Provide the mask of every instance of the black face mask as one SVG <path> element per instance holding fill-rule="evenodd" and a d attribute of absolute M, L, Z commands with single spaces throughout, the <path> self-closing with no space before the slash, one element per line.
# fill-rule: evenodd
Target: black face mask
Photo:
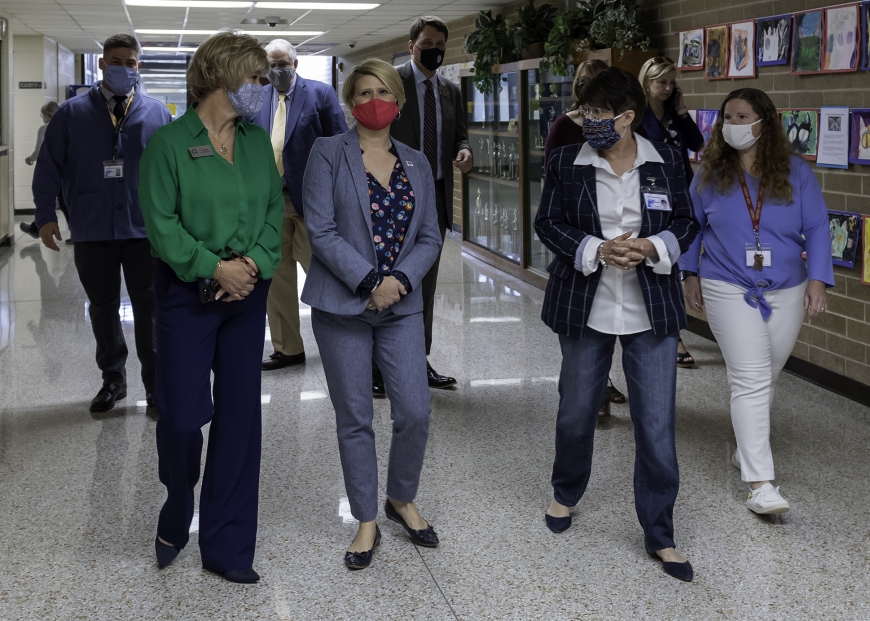
<path fill-rule="evenodd" d="M 420 62 L 424 67 L 430 71 L 435 71 L 440 67 L 443 61 L 445 52 L 435 47 L 428 49 L 423 49 L 415 45 L 420 51 Z"/>

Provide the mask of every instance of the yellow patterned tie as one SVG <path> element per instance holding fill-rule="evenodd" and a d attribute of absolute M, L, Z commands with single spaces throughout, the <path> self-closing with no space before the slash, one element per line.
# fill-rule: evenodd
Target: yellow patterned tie
<path fill-rule="evenodd" d="M 283 178 L 284 174 L 283 155 L 283 148 L 285 140 L 286 118 L 286 107 L 285 102 L 286 98 L 286 94 L 279 94 L 279 104 L 273 122 L 273 127 L 271 137 L 271 141 L 274 155 L 278 171 Z"/>

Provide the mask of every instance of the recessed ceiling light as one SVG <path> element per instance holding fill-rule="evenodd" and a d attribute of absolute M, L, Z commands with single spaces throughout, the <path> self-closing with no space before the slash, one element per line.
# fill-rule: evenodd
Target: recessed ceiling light
<path fill-rule="evenodd" d="M 166 52 L 181 52 L 194 53 L 197 48 L 193 47 L 173 47 L 151 46 L 144 46 L 141 48 L 143 52 L 159 53 Z"/>
<path fill-rule="evenodd" d="M 210 36 L 220 31 L 217 30 L 191 30 L 169 29 L 136 29 L 136 34 L 153 35 L 177 35 L 200 36 Z M 298 37 L 304 37 L 322 35 L 323 31 L 284 31 L 270 30 L 254 31 L 250 30 L 234 29 L 234 31 L 254 36 L 261 35 L 266 35 Z"/>
<path fill-rule="evenodd" d="M 308 10 L 349 10 L 362 11 L 377 8 L 381 4 L 353 3 L 317 2 L 257 2 L 255 7 L 265 9 Z"/>
<path fill-rule="evenodd" d="M 137 6 L 175 8 L 249 8 L 253 2 L 214 0 L 125 0 L 125 3 L 130 6 Z"/>

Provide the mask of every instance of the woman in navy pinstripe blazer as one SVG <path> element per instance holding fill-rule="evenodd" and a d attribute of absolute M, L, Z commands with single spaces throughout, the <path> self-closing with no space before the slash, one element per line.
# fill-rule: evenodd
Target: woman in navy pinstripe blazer
<path fill-rule="evenodd" d="M 559 335 L 563 359 L 559 386 L 560 403 L 556 427 L 556 452 L 552 477 L 554 497 L 545 517 L 549 529 L 561 533 L 571 526 L 570 508 L 580 501 L 589 480 L 598 407 L 603 400 L 616 337 L 620 339 L 636 438 L 635 503 L 647 552 L 663 562 L 666 573 L 684 580 L 693 579 L 692 565 L 674 550 L 672 513 L 679 486 L 674 430 L 676 370 L 673 359 L 679 333 L 686 323 L 677 259 L 686 251 L 697 233 L 680 153 L 668 145 L 650 142 L 634 132 L 641 123 L 646 100 L 635 75 L 612 67 L 595 76 L 580 93 L 587 143 L 556 149 L 550 160 L 535 228 L 543 243 L 557 256 L 548 268 L 550 276 L 542 313 L 543 321 Z"/>

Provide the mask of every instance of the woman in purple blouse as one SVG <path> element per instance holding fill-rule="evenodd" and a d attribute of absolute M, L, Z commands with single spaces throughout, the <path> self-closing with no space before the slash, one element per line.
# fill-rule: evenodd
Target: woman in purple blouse
<path fill-rule="evenodd" d="M 801 159 L 791 153 L 773 103 L 764 92 L 749 88 L 734 91 L 726 97 L 699 172 L 690 188 L 700 232 L 679 263 L 684 272 L 684 291 L 688 306 L 697 311 L 704 309 L 710 326 L 720 346 L 726 364 L 731 393 L 731 416 L 738 447 L 731 460 L 751 487 L 747 507 L 758 514 L 786 513 L 790 506 L 771 482 L 775 478 L 770 443 L 770 409 L 776 380 L 793 349 L 807 310 L 811 318 L 826 311 L 826 287 L 834 285 L 827 207 L 812 169 Z M 806 251 L 806 264 L 800 257 Z M 705 253 L 699 257 L 702 243 Z"/>

